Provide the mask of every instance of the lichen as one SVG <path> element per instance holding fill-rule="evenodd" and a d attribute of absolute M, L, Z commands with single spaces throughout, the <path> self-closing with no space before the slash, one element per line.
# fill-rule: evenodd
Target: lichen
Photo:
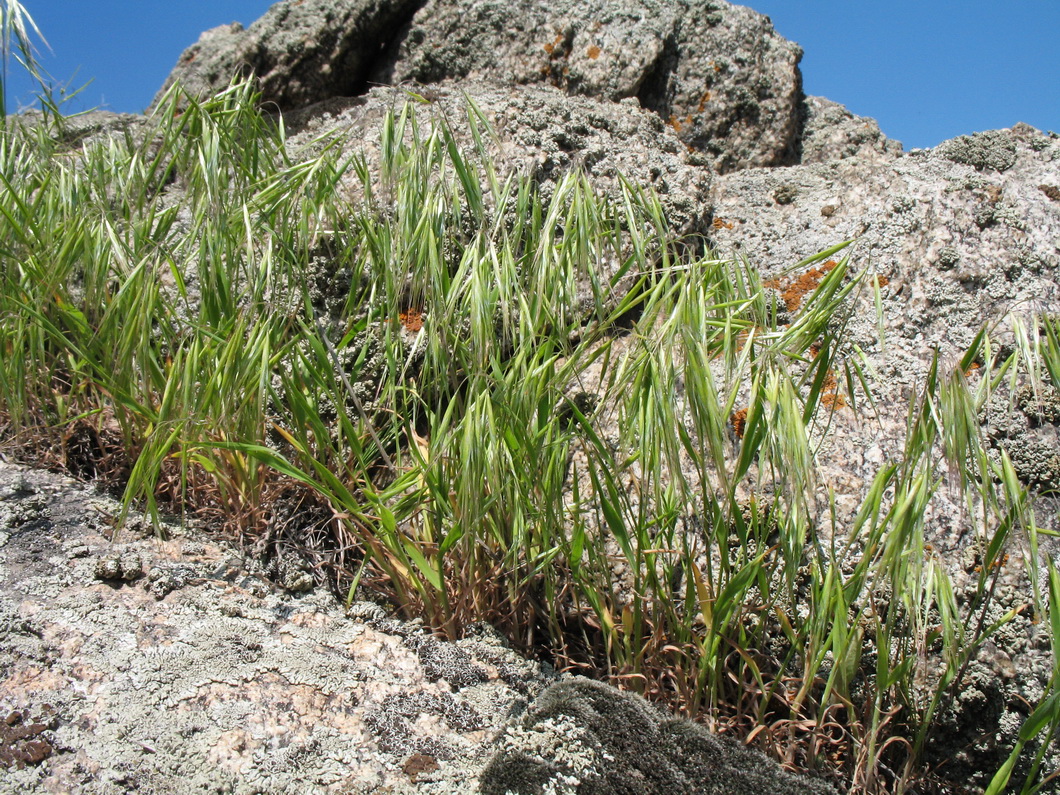
<path fill-rule="evenodd" d="M 416 651 L 428 679 L 433 682 L 443 679 L 455 688 L 467 687 L 487 680 L 487 675 L 482 666 L 476 664 L 467 653 L 455 645 L 441 642 L 429 636 L 424 636 L 415 643 Z"/>
<path fill-rule="evenodd" d="M 734 795 L 768 792 L 773 795 L 818 794 L 834 793 L 827 785 L 787 773 L 759 753 L 714 736 L 702 726 L 667 716 L 636 694 L 624 693 L 601 683 L 575 677 L 550 686 L 523 717 L 508 727 L 497 740 L 497 752 L 480 777 L 479 792 L 485 795 L 550 792 L 581 795 L 602 795 L 619 792 L 643 795 L 683 792 Z"/>
<path fill-rule="evenodd" d="M 788 205 L 794 203 L 798 195 L 798 187 L 789 183 L 783 183 L 774 190 L 773 195 L 774 201 L 779 205 Z"/>
<path fill-rule="evenodd" d="M 954 247 L 945 247 L 939 251 L 936 263 L 940 269 L 948 269 L 954 267 L 960 260 L 960 252 Z"/>
<path fill-rule="evenodd" d="M 1036 424 L 1049 423 L 1060 423 L 1060 390 L 1049 384 L 1043 384 L 1037 389 L 1028 384 L 1017 388 L 1015 395 L 1016 403 Z"/>
<path fill-rule="evenodd" d="M 1017 157 L 1016 143 L 1007 131 L 995 130 L 957 137 L 940 145 L 939 150 L 943 157 L 957 163 L 969 165 L 979 170 L 988 169 L 1002 172 L 1013 166 Z"/>

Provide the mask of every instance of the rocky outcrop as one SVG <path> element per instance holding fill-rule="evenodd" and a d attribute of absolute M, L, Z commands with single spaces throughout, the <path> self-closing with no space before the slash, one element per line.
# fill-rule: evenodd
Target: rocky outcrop
<path fill-rule="evenodd" d="M 113 517 L 121 506 L 67 479 L 0 463 L 0 707 L 0 760 L 5 791 L 25 793 L 377 792 L 404 793 L 534 792 L 527 782 L 552 782 L 566 793 L 614 792 L 618 780 L 626 793 L 832 792 L 829 788 L 789 775 L 762 755 L 715 737 L 690 722 L 668 718 L 642 699 L 581 678 L 558 679 L 550 669 L 519 656 L 488 626 L 476 626 L 458 643 L 439 642 L 417 625 L 388 618 L 380 606 L 360 601 L 346 610 L 323 590 L 297 595 L 276 587 L 237 554 L 189 528 L 169 524 L 167 541 L 154 539 L 149 523 L 135 520 L 113 539 Z M 558 767 L 540 758 L 547 739 Z M 646 740 L 658 746 L 651 754 L 640 753 Z"/>
<path fill-rule="evenodd" d="M 670 124 L 686 147 L 701 153 L 718 171 L 797 162 L 803 119 L 799 47 L 777 35 L 767 17 L 723 1 L 651 0 L 540 3 L 487 0 L 398 0 L 350 3 L 337 0 L 306 0 L 277 4 L 246 30 L 235 24 L 209 30 L 180 57 L 162 92 L 178 81 L 194 94 L 207 94 L 223 88 L 236 72 L 258 74 L 265 100 L 288 112 L 327 99 L 364 93 L 372 84 L 426 84 L 471 78 L 495 85 L 551 84 L 566 93 L 615 101 L 632 98 Z"/>
<path fill-rule="evenodd" d="M 853 302 L 842 339 L 871 366 L 871 416 L 835 402 L 827 440 L 816 446 L 818 527 L 843 526 L 858 508 L 866 485 L 887 461 L 900 460 L 910 399 L 937 351 L 952 361 L 986 323 L 1029 308 L 1056 313 L 1060 304 L 1060 139 L 1025 126 L 959 137 L 933 149 L 904 153 L 875 123 L 823 98 L 802 96 L 797 46 L 778 37 L 766 17 L 722 1 L 644 0 L 539 3 L 526 0 L 293 0 L 278 4 L 246 30 L 236 25 L 209 30 L 183 56 L 168 81 L 200 96 L 223 88 L 234 74 L 256 73 L 267 107 L 282 110 L 295 158 L 315 151 L 325 134 L 337 136 L 343 155 L 358 154 L 371 174 L 380 168 L 379 131 L 388 112 L 413 98 L 422 120 L 446 125 L 473 151 L 465 118 L 471 105 L 493 129 L 483 142 L 498 171 L 530 174 L 545 200 L 564 175 L 579 169 L 597 191 L 616 197 L 621 176 L 656 193 L 674 232 L 709 240 L 721 255 L 746 258 L 779 285 L 805 257 L 850 239 L 852 264 L 875 275 Z M 21 791 L 87 791 L 211 786 L 272 791 L 388 787 L 389 791 L 464 792 L 480 771 L 483 792 L 521 791 L 527 782 L 575 791 L 694 792 L 814 791 L 748 752 L 656 712 L 640 699 L 577 679 L 554 686 L 527 708 L 553 678 L 548 670 L 514 656 L 487 628 L 456 644 L 445 644 L 364 604 L 351 616 L 328 596 L 278 591 L 229 550 L 179 531 L 165 546 L 137 537 L 107 544 L 107 508 L 85 509 L 86 493 L 68 484 L 3 468 L 8 495 L 0 500 L 0 700 L 8 709 L 0 761 Z M 971 772 L 997 768 L 997 742 L 977 765 L 976 743 L 1007 725 L 1011 740 L 1052 669 L 1048 649 L 1029 614 L 1015 618 L 968 666 L 967 685 L 942 720 L 960 740 L 928 748 L 936 757 L 958 759 Z M 1041 496 L 1039 526 L 1060 532 L 1060 512 L 1048 491 L 1060 489 L 1060 414 L 1056 393 L 1002 384 L 980 418 L 983 433 Z M 925 510 L 927 539 L 952 569 L 955 591 L 968 600 L 979 586 L 976 559 L 956 493 L 941 491 Z M 143 120 L 100 116 L 71 124 L 70 146 L 140 126 Z M 1006 572 L 997 597 L 1005 610 L 1022 611 L 1026 582 Z M 1042 536 L 1041 554 L 1060 554 L 1060 542 Z M 355 201 L 358 184 L 350 172 L 346 187 Z"/>
<path fill-rule="evenodd" d="M 1023 317 L 1034 311 L 1055 313 L 1060 304 L 1057 268 L 1060 263 L 1060 203 L 1050 195 L 1060 182 L 1060 140 L 1022 124 L 1011 129 L 963 136 L 932 149 L 901 154 L 868 139 L 865 150 L 846 158 L 776 169 L 750 169 L 718 177 L 712 194 L 715 216 L 713 242 L 720 254 L 745 257 L 768 277 L 784 281 L 780 274 L 805 258 L 845 240 L 855 241 L 848 252 L 854 265 L 874 274 L 853 304 L 843 338 L 872 367 L 873 422 L 862 422 L 849 407 L 839 407 L 832 419 L 834 432 L 817 454 L 823 485 L 835 489 L 841 519 L 851 518 L 865 486 L 885 460 L 900 460 L 910 399 L 921 384 L 937 350 L 943 362 L 955 362 L 987 322 L 998 340 L 1004 340 L 1010 312 Z M 1047 490 L 1060 487 L 1060 460 L 1056 453 L 1057 423 L 1024 415 L 1017 399 L 1006 394 L 1000 401 L 1018 411 L 991 411 L 985 430 L 997 448 L 1007 450 L 1025 483 Z M 957 554 L 962 547 L 961 506 L 938 494 L 928 527 L 935 547 Z M 878 284 L 882 316 L 877 318 L 873 284 Z M 1046 510 L 1041 518 L 1054 528 L 1056 521 Z M 822 492 L 822 523 L 827 524 L 826 501 Z"/>
<path fill-rule="evenodd" d="M 298 2 L 279 2 L 247 29 L 236 23 L 211 29 L 203 33 L 197 43 L 185 50 L 154 101 L 156 105 L 176 81 L 192 94 L 209 95 L 228 85 L 233 76 L 253 73 L 259 78 L 265 101 L 274 103 L 284 110 L 294 109 L 334 96 L 349 96 L 363 91 L 367 77 L 388 37 L 408 19 L 423 0 L 302 0 Z"/>
<path fill-rule="evenodd" d="M 1011 130 L 995 131 L 957 138 L 932 149 L 906 155 L 876 148 L 845 159 L 778 169 L 750 169 L 717 178 L 713 195 L 716 216 L 726 222 L 718 225 L 713 238 L 721 250 L 741 252 L 769 276 L 843 240 L 856 240 L 851 257 L 882 276 L 886 330 L 894 341 L 892 362 L 880 362 L 886 382 L 908 386 L 917 377 L 903 349 L 914 359 L 924 361 L 924 352 L 936 347 L 951 354 L 969 344 L 982 324 L 1016 306 L 1047 308 L 1060 302 L 1056 271 L 1060 257 L 1060 202 L 1050 197 L 1050 185 L 1060 185 L 1060 140 L 1022 124 Z M 869 329 L 857 344 L 871 345 Z"/>
<path fill-rule="evenodd" d="M 868 158 L 878 155 L 896 155 L 902 152 L 902 144 L 885 137 L 874 119 L 855 115 L 841 105 L 823 97 L 807 96 L 803 102 L 801 128 L 798 144 L 798 162 L 802 164 L 820 163 L 853 157 Z"/>
<path fill-rule="evenodd" d="M 793 162 L 801 91 L 800 48 L 777 35 L 768 19 L 748 9 L 723 2 L 637 0 L 581 2 L 572 0 L 543 4 L 528 0 L 431 0 L 419 11 L 374 72 L 374 80 L 384 83 L 421 82 L 470 77 L 514 84 L 549 83 L 570 94 L 594 96 L 613 101 L 633 97 L 671 125 L 689 148 L 706 153 L 718 170 Z"/>

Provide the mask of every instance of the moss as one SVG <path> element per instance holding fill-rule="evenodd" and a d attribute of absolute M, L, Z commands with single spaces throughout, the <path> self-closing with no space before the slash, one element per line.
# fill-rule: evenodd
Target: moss
<path fill-rule="evenodd" d="M 505 757 L 502 762 L 492 761 L 483 775 L 479 792 L 485 795 L 508 795 L 512 793 L 519 795 L 544 795 L 546 786 L 554 782 L 560 773 L 557 767 L 525 753 L 513 752 Z"/>

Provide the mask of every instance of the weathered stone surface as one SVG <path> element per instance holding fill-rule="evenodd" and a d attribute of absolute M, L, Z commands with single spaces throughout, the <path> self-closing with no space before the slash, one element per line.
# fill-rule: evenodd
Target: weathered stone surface
<path fill-rule="evenodd" d="M 471 78 L 497 85 L 547 82 L 569 93 L 615 101 L 632 97 L 673 127 L 684 144 L 703 153 L 719 170 L 796 162 L 801 119 L 800 48 L 776 34 L 767 17 L 730 3 L 650 0 L 538 3 L 531 0 L 437 0 L 423 5 L 409 24 L 402 27 L 423 0 L 308 0 L 278 3 L 245 31 L 237 24 L 211 29 L 183 54 L 157 99 L 177 80 L 197 96 L 222 89 L 234 74 L 252 70 L 260 79 L 265 100 L 287 111 L 332 98 L 363 93 L 370 83 L 432 83 L 450 79 Z"/>
<path fill-rule="evenodd" d="M 188 528 L 170 527 L 169 541 L 156 540 L 142 521 L 110 543 L 115 502 L 60 476 L 0 464 L 0 712 L 5 716 L 2 790 L 21 793 L 212 792 L 253 793 L 383 792 L 402 793 L 534 792 L 538 781 L 564 793 L 614 792 L 617 780 L 631 793 L 833 792 L 829 787 L 787 773 L 761 755 L 686 721 L 673 719 L 638 697 L 581 678 L 558 679 L 548 668 L 514 654 L 488 625 L 473 626 L 462 641 L 448 644 L 429 636 L 419 625 L 388 618 L 380 606 L 360 601 L 346 611 L 322 590 L 295 597 L 249 571 L 238 555 Z M 99 566 L 116 559 L 141 559 L 152 571 L 183 566 L 186 576 L 170 590 L 156 591 L 145 580 L 98 582 Z"/>
<path fill-rule="evenodd" d="M 437 641 L 416 625 L 387 618 L 379 606 L 359 602 L 349 614 L 322 590 L 295 597 L 248 571 L 239 555 L 188 530 L 171 527 L 171 540 L 162 542 L 145 533 L 125 532 L 113 545 L 106 540 L 117 504 L 65 479 L 0 463 L 0 714 L 6 717 L 0 791 L 105 793 L 298 792 L 465 792 L 493 752 L 489 738 L 552 680 L 549 671 L 512 653 L 492 630 L 484 627 L 456 645 Z M 133 559 L 152 572 L 182 568 L 185 575 L 169 589 L 152 589 L 150 577 L 129 578 Z M 120 569 L 102 583 L 97 577 L 120 559 Z"/>
<path fill-rule="evenodd" d="M 803 102 L 801 129 L 798 146 L 798 162 L 802 164 L 827 162 L 831 160 L 853 157 L 870 158 L 874 155 L 900 154 L 902 150 L 901 143 L 885 137 L 874 119 L 855 115 L 841 105 L 823 97 L 807 96 Z"/>
<path fill-rule="evenodd" d="M 91 111 L 62 118 L 60 127 L 62 134 L 56 139 L 60 145 L 72 148 L 86 148 L 95 142 L 107 140 L 112 136 L 130 135 L 135 139 L 141 135 L 143 130 L 149 126 L 148 121 L 143 115 L 102 111 Z M 39 110 L 29 110 L 10 118 L 27 127 L 33 127 L 41 124 L 45 118 Z M 49 127 L 49 134 L 54 135 L 54 127 Z M 54 120 L 50 118 L 49 123 Z"/>
<path fill-rule="evenodd" d="M 423 0 L 300 0 L 277 3 L 247 29 L 236 23 L 211 29 L 203 33 L 198 41 L 184 52 L 155 99 L 155 104 L 177 80 L 193 95 L 211 94 L 227 86 L 234 75 L 252 72 L 259 77 L 265 101 L 286 109 L 301 107 L 332 96 L 347 96 L 362 92 L 367 75 L 390 36 L 410 17 Z"/>
<path fill-rule="evenodd" d="M 818 528 L 829 533 L 833 507 L 839 530 L 846 532 L 872 478 L 889 462 L 903 460 L 908 416 L 937 351 L 942 376 L 947 377 L 985 323 L 991 327 L 994 363 L 1000 363 L 1015 318 L 1029 325 L 1031 313 L 1060 312 L 1060 205 L 1044 187 L 1060 186 L 1060 139 L 1024 125 L 963 137 L 931 149 L 898 154 L 873 148 L 848 158 L 781 169 L 751 169 L 717 178 L 713 197 L 719 225 L 713 237 L 721 253 L 746 257 L 771 278 L 808 256 L 852 238 L 851 267 L 879 275 L 882 318 L 878 325 L 871 279 L 853 300 L 842 338 L 848 352 L 865 358 L 872 407 L 862 394 L 858 413 L 841 404 L 828 416 L 829 434 L 813 428 L 817 473 Z M 1049 656 L 1041 629 L 1022 613 L 1005 627 L 994 654 L 981 653 L 969 666 L 966 686 L 938 720 L 953 732 L 938 731 L 927 756 L 983 788 L 1013 741 L 1022 703 L 1035 701 L 1048 678 Z M 1035 492 L 1035 513 L 1040 527 L 1060 531 L 1060 506 L 1052 493 L 1060 484 L 1060 416 L 1053 391 L 1020 380 L 1012 391 L 1006 378 L 978 419 L 993 453 L 1007 452 L 1018 477 Z M 959 600 L 971 600 L 979 587 L 981 538 L 973 532 L 967 506 L 940 466 L 941 485 L 923 511 L 925 539 L 949 573 Z M 1028 600 L 1028 580 L 1015 552 L 994 593 L 996 617 Z M 1042 535 L 1041 560 L 1060 554 L 1058 539 Z M 983 376 L 974 367 L 963 375 L 975 387 Z"/>
<path fill-rule="evenodd" d="M 888 281 L 883 290 L 886 325 L 892 339 L 891 354 L 897 358 L 880 373 L 893 384 L 910 385 L 918 373 L 909 369 L 908 357 L 920 361 L 936 346 L 950 354 L 970 343 L 982 323 L 1018 306 L 1046 309 L 1060 307 L 1057 268 L 1060 257 L 1060 207 L 1039 185 L 1060 185 L 1060 141 L 1023 124 L 1010 129 L 957 140 L 907 155 L 887 151 L 783 169 L 751 169 L 717 178 L 714 191 L 715 213 L 727 222 L 715 231 L 715 242 L 722 250 L 739 251 L 770 276 L 810 255 L 848 239 L 857 240 L 851 252 L 855 265 L 868 266 Z M 869 345 L 868 337 L 855 340 Z"/>
<path fill-rule="evenodd" d="M 672 125 L 685 145 L 707 154 L 719 170 L 793 162 L 801 101 L 800 48 L 777 35 L 767 17 L 725 2 L 638 0 L 581 2 L 572 0 L 543 4 L 529 0 L 431 0 L 416 15 L 373 74 L 373 80 L 385 83 L 422 82 L 471 77 L 509 83 L 548 82 L 566 92 L 617 100 L 631 96 Z"/>
<path fill-rule="evenodd" d="M 857 296 L 843 338 L 871 363 L 874 413 L 837 405 L 824 443 L 815 427 L 818 529 L 847 528 L 869 481 L 889 461 L 901 460 L 907 408 L 936 349 L 949 365 L 985 322 L 1033 309 L 1060 313 L 1060 140 L 1024 126 L 959 137 L 933 150 L 906 154 L 869 119 L 799 90 L 798 48 L 774 35 L 766 18 L 723 2 L 536 3 L 436 0 L 412 16 L 420 2 L 306 0 L 277 5 L 247 31 L 233 25 L 209 31 L 184 56 L 173 76 L 197 94 L 217 90 L 245 66 L 259 73 L 266 99 L 285 109 L 292 152 L 311 150 L 315 136 L 335 131 L 376 170 L 380 121 L 415 92 L 423 119 L 461 119 L 471 98 L 496 129 L 488 144 L 500 167 L 529 173 L 547 195 L 570 168 L 582 168 L 595 188 L 614 195 L 619 172 L 658 193 L 672 227 L 681 234 L 710 232 L 721 253 L 747 256 L 769 279 L 819 250 L 853 238 L 852 262 L 879 275 L 884 337 L 881 344 L 870 289 Z M 540 668 L 509 653 L 489 632 L 451 646 L 363 605 L 355 622 L 324 596 L 279 594 L 207 543 L 179 539 L 166 548 L 140 539 L 106 550 L 97 528 L 80 529 L 46 480 L 0 499 L 0 702 L 17 726 L 24 770 L 9 773 L 19 791 L 116 791 L 206 780 L 237 791 L 392 786 L 394 791 L 457 792 L 493 753 L 486 735 L 549 681 Z M 638 761 L 615 755 L 625 747 L 600 734 L 616 711 L 689 755 L 658 762 L 662 791 L 679 791 L 690 759 L 737 759 L 697 728 L 652 717 L 642 703 L 592 685 L 553 693 L 502 735 L 484 790 L 519 776 L 544 781 L 586 772 L 587 788 Z M 1025 705 L 1039 701 L 1053 668 L 1046 634 L 1027 611 L 1008 623 L 970 663 L 958 698 L 944 710 L 925 757 L 958 766 L 972 784 L 998 767 L 1025 717 Z M 986 439 L 1011 457 L 1018 476 L 1039 492 L 1060 488 L 1060 417 L 1055 393 L 1002 385 L 980 418 Z M 957 491 L 942 488 L 924 512 L 928 539 L 951 573 L 959 600 L 973 599 L 979 580 L 975 544 Z M 991 623 L 1028 600 L 1024 574 L 1014 564 L 999 582 Z M 73 144 L 143 126 L 140 119 L 99 117 L 81 125 Z M 1056 497 L 1037 499 L 1039 526 L 1060 531 Z M 302 571 L 279 577 L 292 591 L 313 586 Z M 542 746 L 570 754 L 570 765 L 545 763 Z M 1041 537 L 1041 554 L 1060 553 L 1057 540 Z M 370 80 L 409 83 L 404 87 L 367 89 Z M 466 125 L 451 125 L 467 144 Z"/>

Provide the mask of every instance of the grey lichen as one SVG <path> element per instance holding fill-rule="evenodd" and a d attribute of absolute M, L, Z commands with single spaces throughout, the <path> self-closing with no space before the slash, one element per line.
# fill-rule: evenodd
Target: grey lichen
<path fill-rule="evenodd" d="M 1042 384 L 1037 389 L 1028 384 L 1017 388 L 1015 395 L 1017 405 L 1037 424 L 1048 423 L 1060 423 L 1060 391 L 1050 384 Z"/>
<path fill-rule="evenodd" d="M 31 523 L 46 520 L 50 517 L 50 512 L 45 495 L 28 491 L 24 493 L 21 489 L 14 489 L 0 500 L 0 530 L 15 530 L 20 529 Z"/>
<path fill-rule="evenodd" d="M 1045 384 L 1038 389 L 1026 385 L 1017 388 L 1010 398 L 1002 394 L 995 394 L 984 410 L 982 418 L 987 437 L 994 449 L 992 453 L 999 458 L 1002 450 L 1007 454 L 1019 479 L 1031 488 L 1045 490 L 1060 488 L 1060 428 L 1053 418 L 1060 410 L 1055 390 Z"/>
<path fill-rule="evenodd" d="M 447 693 L 419 692 L 395 694 L 387 697 L 381 705 L 369 711 L 365 717 L 365 723 L 375 735 L 380 750 L 401 757 L 413 754 L 426 754 L 436 758 L 448 758 L 454 753 L 446 743 L 435 737 L 426 737 L 414 730 L 414 724 L 424 716 L 435 716 L 443 720 L 449 728 L 459 732 L 476 731 L 484 727 L 483 718 L 472 708 Z"/>
<path fill-rule="evenodd" d="M 945 247 L 938 252 L 937 264 L 940 269 L 948 269 L 953 267 L 960 261 L 960 252 L 954 247 Z"/>
<path fill-rule="evenodd" d="M 897 214 L 905 213 L 911 211 L 916 205 L 916 201 L 914 198 L 907 196 L 897 196 L 892 203 L 892 211 Z"/>
<path fill-rule="evenodd" d="M 427 677 L 431 682 L 443 679 L 455 688 L 461 688 L 477 684 L 487 680 L 487 673 L 481 666 L 476 664 L 466 652 L 455 645 L 441 642 L 430 636 L 424 636 L 414 641 L 414 646 Z"/>
<path fill-rule="evenodd" d="M 798 195 L 798 187 L 789 183 L 785 183 L 780 185 L 774 190 L 773 195 L 774 201 L 780 205 L 788 205 L 794 203 Z"/>
<path fill-rule="evenodd" d="M 167 562 L 152 566 L 147 573 L 147 580 L 146 589 L 157 599 L 162 599 L 168 594 L 200 579 L 203 575 L 194 566 L 180 562 Z"/>
<path fill-rule="evenodd" d="M 666 716 L 642 698 L 577 676 L 550 686 L 522 718 L 510 725 L 497 741 L 498 751 L 480 777 L 479 792 L 488 795 L 562 793 L 582 795 L 678 793 L 702 793 L 706 795 L 736 795 L 767 792 L 777 795 L 835 794 L 826 784 L 789 774 L 761 754 L 714 735 L 698 724 Z"/>
<path fill-rule="evenodd" d="M 113 581 L 132 582 L 143 576 L 143 566 L 141 556 L 135 551 L 123 551 L 119 550 L 110 552 L 102 556 L 97 560 L 94 570 L 95 579 Z"/>
<path fill-rule="evenodd" d="M 957 137 L 941 144 L 939 150 L 942 156 L 954 162 L 969 165 L 980 170 L 989 168 L 1002 173 L 1016 162 L 1016 144 L 1009 132 L 1000 130 L 994 130 Z"/>

